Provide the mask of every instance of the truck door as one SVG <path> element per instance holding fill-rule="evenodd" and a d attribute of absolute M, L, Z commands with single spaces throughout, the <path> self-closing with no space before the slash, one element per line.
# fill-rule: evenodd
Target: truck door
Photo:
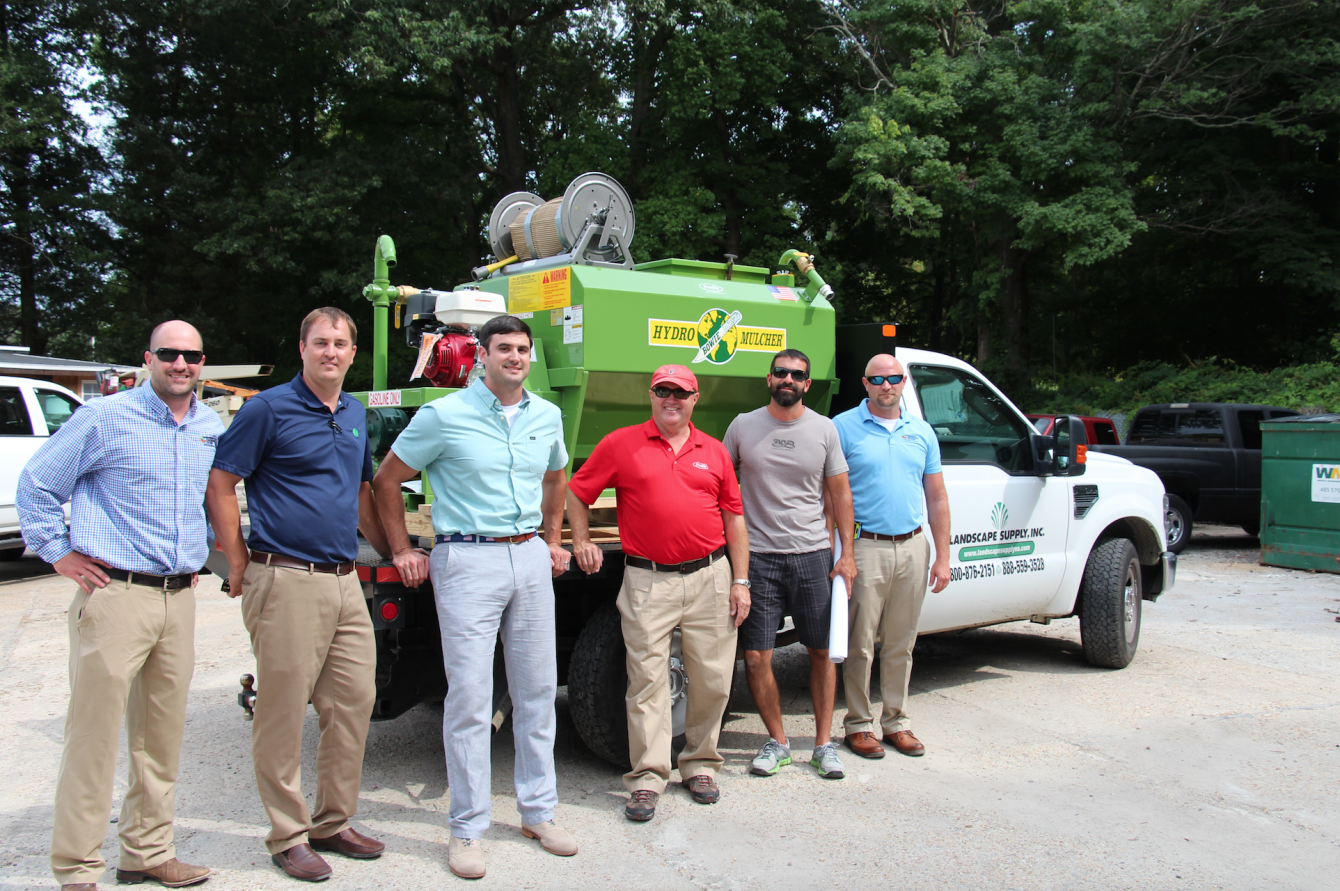
<path fill-rule="evenodd" d="M 1036 475 L 1030 440 L 1033 428 L 987 383 L 968 369 L 915 363 L 909 366 L 918 411 L 937 433 L 951 510 L 950 585 L 940 594 L 927 594 L 919 629 L 925 632 L 1028 617 L 1048 604 L 1059 587 L 1065 567 L 1070 483 L 1067 478 Z"/>

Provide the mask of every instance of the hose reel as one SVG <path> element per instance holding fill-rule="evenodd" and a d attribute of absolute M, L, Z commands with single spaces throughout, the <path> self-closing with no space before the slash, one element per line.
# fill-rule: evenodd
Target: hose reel
<path fill-rule="evenodd" d="M 588 172 L 577 177 L 569 184 L 562 197 L 546 201 L 535 193 L 515 192 L 504 197 L 495 207 L 490 218 L 488 230 L 489 245 L 499 262 L 474 270 L 477 281 L 497 272 L 510 274 L 576 262 L 630 268 L 632 263 L 629 251 L 635 232 L 635 215 L 629 195 L 613 177 L 597 172 Z"/>

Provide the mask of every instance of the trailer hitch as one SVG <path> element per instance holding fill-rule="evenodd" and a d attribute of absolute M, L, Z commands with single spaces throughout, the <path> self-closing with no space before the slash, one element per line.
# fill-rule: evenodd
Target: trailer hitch
<path fill-rule="evenodd" d="M 254 688 L 255 679 L 250 673 L 241 675 L 240 682 L 242 690 L 237 696 L 237 701 L 244 711 L 244 719 L 250 721 L 254 719 L 254 709 L 257 697 L 257 692 Z"/>

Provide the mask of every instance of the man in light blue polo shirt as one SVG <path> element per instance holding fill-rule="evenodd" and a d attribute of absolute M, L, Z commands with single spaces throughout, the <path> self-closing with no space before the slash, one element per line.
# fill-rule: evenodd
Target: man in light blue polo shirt
<path fill-rule="evenodd" d="M 500 316 L 485 322 L 478 334 L 484 375 L 468 387 L 421 407 L 381 464 L 373 484 L 396 563 L 406 585 L 418 586 L 429 569 L 434 588 L 448 691 L 444 705 L 443 736 L 450 794 L 449 868 L 461 878 L 482 878 L 486 867 L 479 840 L 491 823 L 490 740 L 495 640 L 501 635 L 513 712 L 516 757 L 514 779 L 524 836 L 538 839 L 546 850 L 565 857 L 576 853 L 576 841 L 553 821 L 557 797 L 553 750 L 556 725 L 556 635 L 552 578 L 564 572 L 572 555 L 560 546 L 567 463 L 560 409 L 524 390 L 534 344 L 529 327 L 515 316 Z M 400 484 L 425 470 L 434 495 L 432 516 L 437 545 L 429 558 L 411 546 L 404 522 Z"/>
<path fill-rule="evenodd" d="M 923 532 L 923 491 L 937 558 L 929 570 L 929 583 L 934 593 L 942 591 L 949 582 L 950 515 L 936 434 L 927 422 L 901 413 L 901 396 L 907 380 L 903 366 L 893 355 L 879 354 L 869 361 L 863 381 L 869 399 L 834 419 L 848 466 L 855 518 L 859 531 L 854 544 L 857 571 L 849 605 L 849 655 L 843 666 L 848 712 L 844 720 L 845 744 L 859 756 L 882 759 L 885 749 L 874 733 L 869 688 L 876 636 L 881 640 L 880 677 L 883 702 L 881 724 L 883 740 L 905 755 L 921 756 L 925 746 L 912 734 L 906 707 L 914 644 L 928 582 L 929 544 Z"/>

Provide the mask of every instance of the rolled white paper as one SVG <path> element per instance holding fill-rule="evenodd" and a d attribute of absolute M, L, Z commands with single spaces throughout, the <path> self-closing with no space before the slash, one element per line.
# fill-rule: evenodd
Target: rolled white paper
<path fill-rule="evenodd" d="M 829 656 L 831 663 L 844 663 L 848 653 L 848 600 L 847 587 L 843 577 L 839 575 L 832 580 L 832 607 L 830 623 L 830 635 Z M 841 547 L 840 538 L 835 535 L 833 550 L 835 566 L 841 555 Z"/>

